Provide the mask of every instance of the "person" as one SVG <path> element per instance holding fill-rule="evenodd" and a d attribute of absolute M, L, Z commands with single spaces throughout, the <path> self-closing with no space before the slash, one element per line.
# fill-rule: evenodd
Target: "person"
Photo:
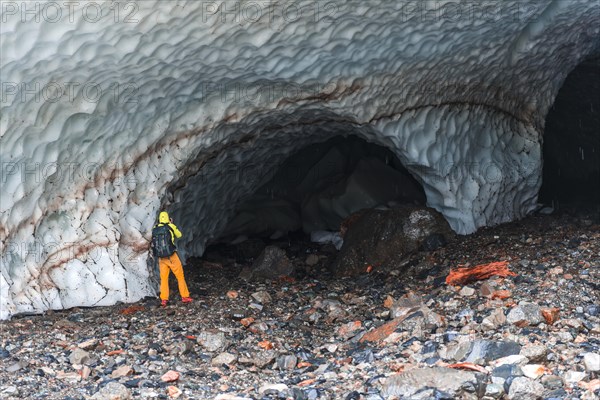
<path fill-rule="evenodd" d="M 169 299 L 169 277 L 171 270 L 177 279 L 179 292 L 183 303 L 188 303 L 192 302 L 188 288 L 185 279 L 182 265 L 176 250 L 175 239 L 181 238 L 182 234 L 173 222 L 166 211 L 162 211 L 159 215 L 158 223 L 153 227 L 152 234 L 152 246 L 153 255 L 158 258 L 159 263 L 160 281 L 160 292 L 161 306 L 165 307 Z"/>

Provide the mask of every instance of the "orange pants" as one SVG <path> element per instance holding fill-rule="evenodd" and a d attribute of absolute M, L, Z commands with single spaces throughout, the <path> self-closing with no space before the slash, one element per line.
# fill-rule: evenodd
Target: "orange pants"
<path fill-rule="evenodd" d="M 182 298 L 189 297 L 189 291 L 184 276 L 183 268 L 180 260 L 176 252 L 169 257 L 159 258 L 159 266 L 161 282 L 160 287 L 160 296 L 161 300 L 169 300 L 169 277 L 171 270 L 174 274 L 178 283 L 179 292 Z"/>

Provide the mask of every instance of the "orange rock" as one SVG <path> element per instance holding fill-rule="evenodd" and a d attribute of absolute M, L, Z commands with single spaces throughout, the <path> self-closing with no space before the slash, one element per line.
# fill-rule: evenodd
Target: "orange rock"
<path fill-rule="evenodd" d="M 139 306 L 135 305 L 126 308 L 120 311 L 120 313 L 124 315 L 128 315 L 133 314 L 137 312 L 142 311 L 145 309 L 143 306 Z"/>
<path fill-rule="evenodd" d="M 392 334 L 397 327 L 403 320 L 405 318 L 397 318 L 385 324 L 366 333 L 360 340 L 360 342 L 377 342 L 383 340 Z"/>
<path fill-rule="evenodd" d="M 473 267 L 461 267 L 454 269 L 452 269 L 446 279 L 446 284 L 451 285 L 461 285 L 471 281 L 488 279 L 492 276 L 499 276 L 503 277 L 512 276 L 518 275 L 508 269 L 508 261 L 503 261 L 499 262 L 493 262 L 488 264 L 484 264 Z"/>
<path fill-rule="evenodd" d="M 266 340 L 265 340 L 258 343 L 258 346 L 266 350 L 273 349 L 273 345 L 270 341 Z"/>
<path fill-rule="evenodd" d="M 337 332 L 339 336 L 345 337 L 352 334 L 354 332 L 361 328 L 362 324 L 361 321 L 355 321 L 343 325 L 339 328 Z"/>
<path fill-rule="evenodd" d="M 504 300 L 509 298 L 513 295 L 512 294 L 509 290 L 497 290 L 492 293 L 492 299 L 499 299 Z"/>
<path fill-rule="evenodd" d="M 111 356 L 115 355 L 124 354 L 125 352 L 124 350 L 120 349 L 116 350 L 110 351 L 106 353 L 107 356 Z"/>
<path fill-rule="evenodd" d="M 180 374 L 176 371 L 170 370 L 160 377 L 163 382 L 173 382 L 178 380 L 180 376 Z"/>
<path fill-rule="evenodd" d="M 558 319 L 559 314 L 561 309 L 557 308 L 543 308 L 541 311 L 542 315 L 544 318 L 547 324 L 550 325 L 554 324 Z"/>
<path fill-rule="evenodd" d="M 393 305 L 394 304 L 394 300 L 392 296 L 388 295 L 384 301 L 383 305 L 387 308 L 391 308 Z"/>
<path fill-rule="evenodd" d="M 314 378 L 310 378 L 312 379 L 307 379 L 298 383 L 297 385 L 300 387 L 308 386 L 312 384 L 316 381 Z"/>
<path fill-rule="evenodd" d="M 448 368 L 459 369 L 473 370 L 474 371 L 485 373 L 487 374 L 488 372 L 484 367 L 468 362 L 462 362 L 464 363 L 459 363 L 451 364 L 447 366 Z"/>
<path fill-rule="evenodd" d="M 300 368 L 309 367 L 313 365 L 309 362 L 305 361 L 302 361 L 297 364 L 297 368 Z"/>
<path fill-rule="evenodd" d="M 227 292 L 226 295 L 229 299 L 237 299 L 238 297 L 238 292 L 234 290 L 231 290 Z"/>
<path fill-rule="evenodd" d="M 255 320 L 253 317 L 248 317 L 240 320 L 240 322 L 243 326 L 247 327 L 252 324 Z"/>
<path fill-rule="evenodd" d="M 168 386 L 167 389 L 167 394 L 172 398 L 178 398 L 180 395 L 181 397 L 182 392 L 181 390 L 174 386 Z"/>
<path fill-rule="evenodd" d="M 368 273 L 372 272 L 373 268 L 373 266 L 372 265 L 368 265 L 366 269 L 367 274 Z"/>

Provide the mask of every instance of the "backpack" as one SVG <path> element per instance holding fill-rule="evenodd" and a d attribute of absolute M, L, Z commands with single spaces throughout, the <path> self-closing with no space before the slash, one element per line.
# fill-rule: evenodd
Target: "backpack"
<path fill-rule="evenodd" d="M 158 225 L 153 229 L 152 234 L 152 246 L 155 256 L 162 258 L 171 256 L 176 251 L 176 247 L 173 242 L 172 229 L 167 225 Z"/>

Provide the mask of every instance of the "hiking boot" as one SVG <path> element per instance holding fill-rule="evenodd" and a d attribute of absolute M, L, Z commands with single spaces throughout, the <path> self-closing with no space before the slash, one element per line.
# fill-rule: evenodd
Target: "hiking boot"
<path fill-rule="evenodd" d="M 183 297 L 182 300 L 183 303 L 190 303 L 192 302 L 192 298 L 190 297 Z"/>
<path fill-rule="evenodd" d="M 161 307 L 166 307 L 168 303 L 168 300 L 162 300 L 161 303 Z"/>

